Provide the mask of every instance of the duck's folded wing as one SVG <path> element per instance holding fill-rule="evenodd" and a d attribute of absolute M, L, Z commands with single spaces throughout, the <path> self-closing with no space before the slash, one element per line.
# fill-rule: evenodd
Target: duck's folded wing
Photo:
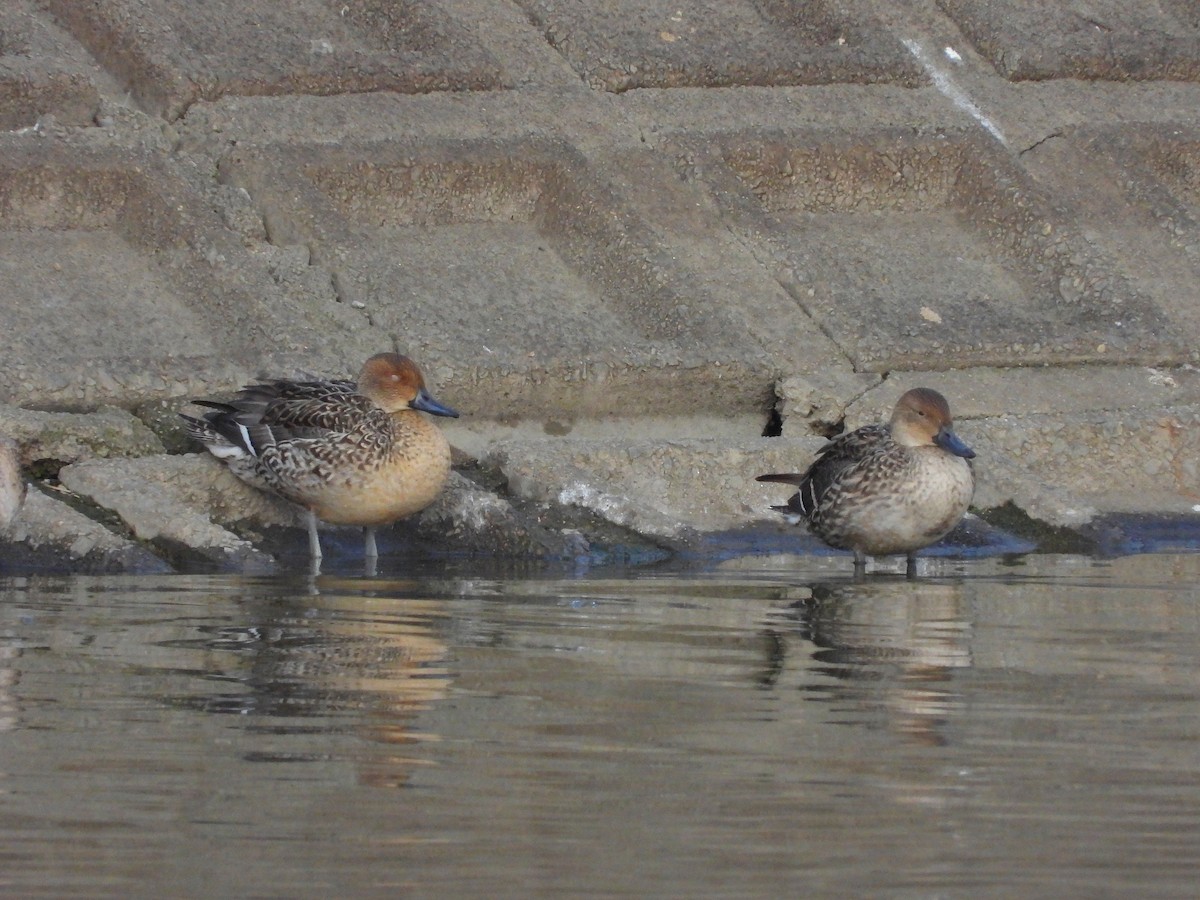
<path fill-rule="evenodd" d="M 340 432 L 349 431 L 360 425 L 365 415 L 376 407 L 368 398 L 357 393 L 353 381 L 319 381 L 307 382 L 279 381 L 273 383 L 246 386 L 229 404 L 237 409 L 237 421 L 247 425 L 263 425 L 287 431 L 294 436 L 316 437 L 322 432 Z"/>
<path fill-rule="evenodd" d="M 869 425 L 834 438 L 819 451 L 817 464 L 824 460 L 853 463 L 875 453 L 880 445 L 890 440 L 890 433 L 886 425 Z"/>
<path fill-rule="evenodd" d="M 844 475 L 863 459 L 867 458 L 884 442 L 891 438 L 885 425 L 873 425 L 861 428 L 833 439 L 820 448 L 814 461 L 804 473 L 763 475 L 758 477 L 759 481 L 791 484 L 798 488 L 797 493 L 788 499 L 787 505 L 773 508 L 809 519 L 819 507 L 829 490 L 843 480 Z"/>
<path fill-rule="evenodd" d="M 268 447 L 299 441 L 335 439 L 340 435 L 379 428 L 378 417 L 388 416 L 367 398 L 357 393 L 353 382 L 343 381 L 298 382 L 279 381 L 271 383 L 247 385 L 230 402 L 195 401 L 213 410 L 204 417 L 211 429 L 232 444 L 257 457 Z"/>
<path fill-rule="evenodd" d="M 891 440 L 889 431 L 885 425 L 870 425 L 837 437 L 822 448 L 817 458 L 805 474 L 805 482 L 800 489 L 807 504 L 814 508 L 822 502 L 828 492 L 836 486 L 841 490 L 848 479 L 852 480 L 861 467 L 859 464 L 876 456 L 882 446 Z"/>

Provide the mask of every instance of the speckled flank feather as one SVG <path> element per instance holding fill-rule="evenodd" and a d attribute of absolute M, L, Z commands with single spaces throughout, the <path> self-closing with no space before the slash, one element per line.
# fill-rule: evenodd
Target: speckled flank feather
<path fill-rule="evenodd" d="M 806 521 L 813 533 L 832 547 L 854 551 L 859 560 L 864 555 L 910 554 L 943 538 L 964 516 L 973 494 L 974 482 L 972 467 L 967 460 L 975 454 L 953 434 L 949 407 L 942 395 L 924 387 L 907 392 L 898 402 L 889 424 L 869 425 L 830 441 L 804 473 L 759 476 L 760 481 L 794 484 L 798 489 L 784 506 L 775 507 L 795 522 Z"/>
<path fill-rule="evenodd" d="M 420 372 L 410 359 L 395 354 L 380 354 L 367 361 L 357 383 L 346 381 L 280 381 L 246 386 L 231 402 L 195 401 L 213 410 L 201 418 L 184 416 L 190 435 L 226 464 L 236 476 L 260 489 L 271 491 L 303 507 L 327 523 L 372 526 L 389 523 L 423 509 L 438 496 L 450 471 L 450 450 L 442 431 L 421 413 L 457 416 L 428 395 Z M 313 530 L 314 555 L 320 555 Z M 368 553 L 373 549 L 373 538 L 368 540 Z"/>

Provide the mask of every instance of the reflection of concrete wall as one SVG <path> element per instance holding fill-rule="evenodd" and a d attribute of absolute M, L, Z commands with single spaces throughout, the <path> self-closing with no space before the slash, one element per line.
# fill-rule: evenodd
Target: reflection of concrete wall
<path fill-rule="evenodd" d="M 1030 556 L 1024 559 L 1019 571 L 1023 577 L 1006 590 L 1011 602 L 978 605 L 974 610 L 978 633 L 973 648 L 977 667 L 1021 671 L 1036 677 L 1095 678 L 1099 668 L 1109 677 L 1155 685 L 1194 685 L 1194 675 L 1185 647 L 1179 644 L 1191 630 L 1195 610 L 1193 585 L 1200 583 L 1200 555 L 1150 555 L 1095 561 L 1082 558 Z M 1100 643 L 1087 639 L 1088 634 L 1115 636 Z M 1010 639 L 1014 631 L 1023 636 L 1018 642 Z M 1075 633 L 1081 634 L 1078 640 L 1063 639 Z M 1036 631 L 1030 628 L 1031 621 L 1039 624 Z M 1113 587 L 1128 583 L 1127 590 Z"/>
<path fill-rule="evenodd" d="M 0 660 L 0 732 L 10 731 L 19 723 L 19 706 L 16 695 L 16 689 L 19 679 L 18 663 L 21 651 L 11 634 L 0 632 Z M 12 644 L 6 643 L 13 640 Z"/>

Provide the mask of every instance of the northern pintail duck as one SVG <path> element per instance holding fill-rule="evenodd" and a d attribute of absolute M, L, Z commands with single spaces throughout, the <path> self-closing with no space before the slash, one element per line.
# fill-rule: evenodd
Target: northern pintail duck
<path fill-rule="evenodd" d="M 200 419 L 184 415 L 189 434 L 245 482 L 296 503 L 307 511 L 310 549 L 313 559 L 322 557 L 315 521 L 364 526 L 364 555 L 377 557 L 374 529 L 420 511 L 438 497 L 450 472 L 450 448 L 442 430 L 420 413 L 457 418 L 458 412 L 434 400 L 426 389 L 421 372 L 411 359 L 395 353 L 379 353 L 365 362 L 356 382 L 337 380 L 297 382 L 284 380 L 245 386 L 231 402 L 193 401 L 213 410 Z"/>
<path fill-rule="evenodd" d="M 968 461 L 976 455 L 953 431 L 949 406 L 943 395 L 929 388 L 914 388 L 901 396 L 888 423 L 869 425 L 831 440 L 803 474 L 764 474 L 756 480 L 797 485 L 798 491 L 782 506 L 776 506 L 792 523 L 806 522 L 813 533 L 831 547 L 854 551 L 856 571 L 864 569 L 866 555 L 907 554 L 910 573 L 916 551 L 938 541 L 955 527 L 966 512 L 974 491 L 974 474 Z"/>

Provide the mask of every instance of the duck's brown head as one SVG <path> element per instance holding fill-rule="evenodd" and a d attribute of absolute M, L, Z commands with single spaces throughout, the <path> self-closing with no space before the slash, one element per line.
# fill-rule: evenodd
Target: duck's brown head
<path fill-rule="evenodd" d="M 360 372 L 357 383 L 357 390 L 387 412 L 392 413 L 407 409 L 414 409 L 441 416 L 458 417 L 457 411 L 434 400 L 426 389 L 423 376 L 417 365 L 409 357 L 393 352 L 385 352 L 370 357 L 364 364 Z"/>
<path fill-rule="evenodd" d="M 934 445 L 952 454 L 969 459 L 975 457 L 975 452 L 956 436 L 953 430 L 953 422 L 948 403 L 942 394 L 930 388 L 918 387 L 908 391 L 900 397 L 893 411 L 890 422 L 893 439 L 902 446 L 917 447 Z"/>

